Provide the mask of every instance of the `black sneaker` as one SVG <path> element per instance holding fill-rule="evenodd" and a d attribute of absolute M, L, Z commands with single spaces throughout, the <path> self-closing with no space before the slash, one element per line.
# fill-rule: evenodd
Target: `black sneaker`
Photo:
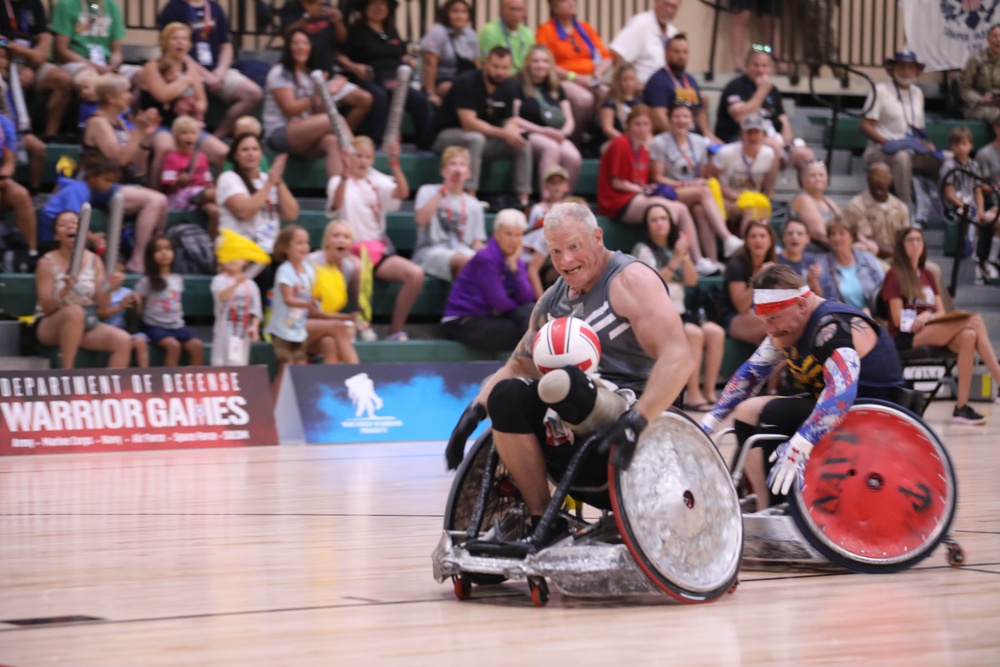
<path fill-rule="evenodd" d="M 955 407 L 953 411 L 952 421 L 964 423 L 981 425 L 985 423 L 985 417 L 976 412 L 968 403 L 960 407 Z"/>

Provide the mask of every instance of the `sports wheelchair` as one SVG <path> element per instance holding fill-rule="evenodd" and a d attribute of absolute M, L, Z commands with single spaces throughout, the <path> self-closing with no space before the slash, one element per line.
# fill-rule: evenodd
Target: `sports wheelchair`
<path fill-rule="evenodd" d="M 875 400 L 860 400 L 851 407 L 843 422 L 814 447 L 804 473 L 804 486 L 801 490 L 794 483 L 785 505 L 743 515 L 747 563 L 817 566 L 829 565 L 864 573 L 887 573 L 908 569 L 928 557 L 941 542 L 947 546 L 947 562 L 954 567 L 964 564 L 965 556 L 961 547 L 948 533 L 957 505 L 957 481 L 952 463 L 942 441 L 918 415 L 896 404 Z M 743 487 L 744 466 L 752 447 L 787 440 L 785 435 L 760 434 L 752 436 L 734 453 L 730 468 L 736 489 Z M 727 429 L 717 434 L 717 443 L 736 431 Z"/>
<path fill-rule="evenodd" d="M 649 424 L 640 437 L 630 466 L 626 471 L 609 464 L 607 487 L 596 489 L 573 486 L 581 463 L 598 444 L 593 436 L 580 445 L 557 484 L 552 500 L 533 534 L 527 507 L 495 449 L 491 430 L 485 430 L 465 456 L 454 479 L 445 510 L 443 535 L 432 556 L 434 576 L 439 583 L 451 578 L 457 599 L 464 600 L 472 596 L 473 586 L 499 584 L 507 580 L 527 580 L 534 605 L 543 607 L 549 600 L 548 580 L 565 595 L 584 597 L 663 594 L 686 604 L 713 601 L 736 588 L 743 551 L 743 526 L 738 499 L 725 461 L 698 424 L 682 413 L 671 408 Z M 517 540 L 531 535 L 537 544 L 546 544 L 553 519 L 563 518 L 570 528 L 566 536 L 521 558 L 480 553 L 466 548 L 472 543 Z M 597 519 L 583 517 L 582 502 L 601 510 Z"/>

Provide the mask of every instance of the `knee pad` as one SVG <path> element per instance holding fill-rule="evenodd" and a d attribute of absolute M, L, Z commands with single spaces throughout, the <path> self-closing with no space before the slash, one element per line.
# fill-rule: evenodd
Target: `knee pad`
<path fill-rule="evenodd" d="M 542 421 L 546 407 L 538 397 L 534 384 L 516 378 L 501 381 L 494 386 L 487 400 L 487 409 L 492 421 L 492 425 L 495 430 L 506 433 L 535 433 Z"/>

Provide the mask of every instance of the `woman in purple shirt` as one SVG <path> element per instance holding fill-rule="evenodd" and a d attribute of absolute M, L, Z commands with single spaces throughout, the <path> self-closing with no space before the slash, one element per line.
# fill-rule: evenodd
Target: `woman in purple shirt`
<path fill-rule="evenodd" d="M 514 349 L 527 330 L 530 316 L 534 306 L 534 294 L 527 275 L 526 266 L 520 258 L 522 250 L 522 238 L 527 225 L 524 214 L 514 209 L 505 209 L 498 213 L 494 223 L 493 235 L 486 246 L 469 261 L 455 279 L 445 307 L 442 323 L 444 336 L 486 352 L 506 352 Z"/>

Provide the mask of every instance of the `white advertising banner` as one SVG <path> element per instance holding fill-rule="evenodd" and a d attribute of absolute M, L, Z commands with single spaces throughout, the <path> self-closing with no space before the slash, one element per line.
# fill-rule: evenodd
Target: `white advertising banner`
<path fill-rule="evenodd" d="M 987 34 L 991 26 L 1000 22 L 1000 0 L 900 0 L 902 10 L 907 47 L 917 55 L 920 61 L 926 64 L 928 71 L 938 71 L 962 68 L 970 55 L 986 48 Z"/>

